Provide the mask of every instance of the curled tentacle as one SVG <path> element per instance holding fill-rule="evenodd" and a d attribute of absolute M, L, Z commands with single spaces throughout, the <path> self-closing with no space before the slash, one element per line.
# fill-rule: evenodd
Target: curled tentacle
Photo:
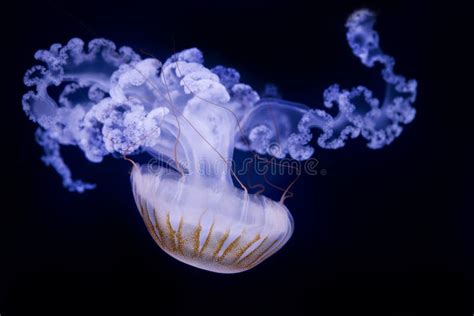
<path fill-rule="evenodd" d="M 318 145 L 323 148 L 334 149 L 343 147 L 347 140 L 361 136 L 368 141 L 368 147 L 375 149 L 380 148 L 391 143 L 401 134 L 403 127 L 414 119 L 416 111 L 412 106 L 416 98 L 416 90 L 417 84 L 415 80 L 407 80 L 402 76 L 395 74 L 393 70 L 394 60 L 391 56 L 384 54 L 380 47 L 378 34 L 373 28 L 375 17 L 373 13 L 367 10 L 361 10 L 352 14 L 346 23 L 347 31 L 347 40 L 353 52 L 365 66 L 372 67 L 378 63 L 382 65 L 381 75 L 386 84 L 386 92 L 384 100 L 376 98 L 368 88 L 360 86 L 350 89 L 342 89 L 336 84 L 327 88 L 323 95 L 323 103 L 326 108 L 337 107 L 338 113 L 334 117 L 322 109 L 310 109 L 303 105 L 288 105 L 288 102 L 277 98 L 260 100 L 246 115 L 243 126 L 246 133 L 239 136 L 250 141 L 250 149 L 275 156 L 279 158 L 289 155 L 294 159 L 301 160 L 307 159 L 312 155 L 314 150 L 308 143 L 312 138 L 311 129 L 318 129 L 322 132 L 317 140 Z M 277 143 L 279 148 L 277 152 L 269 150 L 272 143 Z"/>

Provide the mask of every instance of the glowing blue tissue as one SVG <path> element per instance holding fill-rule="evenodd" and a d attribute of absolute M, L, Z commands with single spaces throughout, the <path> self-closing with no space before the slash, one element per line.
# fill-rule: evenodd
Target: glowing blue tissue
<path fill-rule="evenodd" d="M 346 24 L 348 42 L 354 54 L 367 67 L 381 66 L 381 79 L 386 82 L 385 98 L 377 98 L 368 88 L 361 86 L 345 89 L 335 83 L 323 92 L 322 109 L 282 100 L 273 86 L 268 86 L 263 98 L 248 85 L 240 82 L 238 70 L 221 66 L 205 68 L 203 54 L 196 48 L 187 49 L 172 56 L 163 64 L 155 58 L 143 58 L 128 47 L 116 48 L 113 42 L 103 39 L 92 40 L 85 49 L 83 40 L 74 38 L 64 46 L 56 44 L 35 54 L 35 58 L 43 63 L 28 70 L 23 82 L 34 89 L 23 96 L 23 108 L 30 119 L 39 125 L 36 135 L 37 141 L 44 149 L 43 161 L 54 168 L 62 177 L 64 186 L 71 191 L 83 192 L 95 186 L 72 178 L 71 173 L 60 154 L 60 145 L 72 145 L 80 148 L 88 160 L 98 163 L 108 154 L 130 155 L 144 151 L 160 159 L 166 158 L 172 169 L 161 168 L 152 173 L 135 164 L 132 173 L 132 186 L 137 205 L 152 236 L 162 249 L 179 260 L 210 271 L 229 273 L 247 270 L 260 263 L 283 246 L 290 237 L 294 227 L 291 216 L 281 200 L 279 204 L 261 195 L 249 194 L 242 184 L 243 191 L 233 186 L 230 162 L 235 148 L 281 158 L 288 157 L 298 160 L 307 160 L 315 153 L 310 143 L 314 129 L 319 130 L 318 145 L 323 148 L 334 149 L 343 147 L 347 140 L 361 136 L 366 139 L 369 147 L 375 149 L 388 145 L 401 134 L 403 127 L 415 118 L 415 110 L 412 106 L 415 100 L 417 83 L 394 73 L 394 59 L 381 51 L 377 32 L 373 30 L 375 15 L 367 10 L 360 10 L 350 16 Z M 333 117 L 324 108 L 337 107 L 338 112 Z"/>

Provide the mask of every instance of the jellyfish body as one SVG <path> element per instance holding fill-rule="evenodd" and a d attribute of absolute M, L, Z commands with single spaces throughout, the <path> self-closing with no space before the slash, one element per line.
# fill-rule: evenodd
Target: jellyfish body
<path fill-rule="evenodd" d="M 293 231 L 292 217 L 282 202 L 275 202 L 263 196 L 249 194 L 242 184 L 242 189 L 233 186 L 231 162 L 235 149 L 269 155 L 279 158 L 290 157 L 297 160 L 309 159 L 315 150 L 310 144 L 313 128 L 322 130 L 316 144 L 323 148 L 334 149 L 343 147 L 348 139 L 361 136 L 367 139 L 369 148 L 377 149 L 389 144 L 400 135 L 403 127 L 414 119 L 415 111 L 412 106 L 416 96 L 416 82 L 393 73 L 394 60 L 380 50 L 377 33 L 372 29 L 376 18 L 369 10 L 360 10 L 351 15 L 346 24 L 348 41 L 354 54 L 369 68 L 380 63 L 382 78 L 387 85 L 385 98 L 377 99 L 369 89 L 359 86 L 348 90 L 334 85 L 325 90 L 323 103 L 326 108 L 337 106 L 339 113 L 333 116 L 321 109 L 312 109 L 305 105 L 283 100 L 274 93 L 272 98 L 262 98 L 249 86 L 240 82 L 240 75 L 235 69 L 219 66 L 209 69 L 203 66 L 203 54 L 196 47 L 172 55 L 163 65 L 155 58 L 143 59 L 130 48 L 124 47 L 117 50 L 112 42 L 102 39 L 91 40 L 86 51 L 81 40 L 73 39 L 65 47 L 55 43 L 49 50 L 38 51 L 34 56 L 46 66 L 35 66 L 25 74 L 25 84 L 36 88 L 23 96 L 23 107 L 29 118 L 38 123 L 37 142 L 46 150 L 42 160 L 62 175 L 64 187 L 80 193 L 93 188 L 94 184 L 72 179 L 71 172 L 60 155 L 60 145 L 77 145 L 90 161 L 98 163 L 108 154 L 130 155 L 144 151 L 168 164 L 169 168 L 151 169 L 134 165 L 131 176 L 133 192 L 137 206 L 152 237 L 164 251 L 181 261 L 209 271 L 228 273 L 244 271 L 258 264 L 280 249 L 289 239 Z M 52 90 L 61 91 L 56 98 Z"/>
<path fill-rule="evenodd" d="M 248 194 L 244 191 L 222 183 L 195 184 L 189 176 L 180 177 L 174 172 L 159 170 L 151 174 L 136 166 L 132 169 L 132 184 L 135 201 L 149 232 L 160 247 L 174 258 L 196 267 L 215 272 L 226 273 L 235 273 L 250 269 L 261 262 L 281 248 L 290 237 L 293 231 L 293 223 L 291 215 L 284 205 L 260 195 Z"/>

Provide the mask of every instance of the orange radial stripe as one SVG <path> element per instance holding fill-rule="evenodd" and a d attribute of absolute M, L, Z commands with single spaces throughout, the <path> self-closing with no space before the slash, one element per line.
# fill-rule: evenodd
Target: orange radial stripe
<path fill-rule="evenodd" d="M 266 241 L 269 238 L 267 237 L 269 236 L 265 237 L 262 241 L 257 247 L 244 257 L 237 262 L 237 264 L 239 264 L 245 260 L 250 257 L 259 250 Z"/>
<path fill-rule="evenodd" d="M 272 248 L 275 243 L 278 242 L 278 239 L 277 239 L 271 243 L 266 249 L 256 256 L 256 258 L 255 259 L 245 266 L 249 268 L 253 266 L 261 257 L 265 255 L 268 250 Z"/>
<path fill-rule="evenodd" d="M 235 249 L 238 245 L 239 241 L 241 237 L 241 235 L 239 235 L 236 239 L 232 241 L 229 245 L 224 251 L 222 255 L 218 260 L 220 262 L 222 262 L 227 255 Z"/>
<path fill-rule="evenodd" d="M 169 237 L 172 243 L 171 248 L 172 251 L 176 251 L 177 247 L 176 243 L 175 232 L 172 227 L 171 224 L 170 219 L 170 215 L 171 214 L 167 213 L 166 221 L 166 225 L 168 232 Z"/>
<path fill-rule="evenodd" d="M 234 261 L 233 260 L 233 264 L 238 261 L 243 254 L 256 242 L 261 239 L 260 234 L 257 234 L 252 241 L 251 241 L 244 246 L 240 248 L 237 252 L 237 255 Z"/>
<path fill-rule="evenodd" d="M 213 232 L 214 223 L 214 221 L 211 225 L 210 229 L 203 246 L 201 249 L 201 251 L 199 253 L 199 257 L 203 257 L 202 256 L 205 249 L 208 245 L 209 244 L 212 232 Z"/>
<path fill-rule="evenodd" d="M 200 236 L 200 234 L 202 230 L 202 226 L 199 224 L 192 234 L 193 246 L 193 256 L 195 257 L 199 255 Z"/>
<path fill-rule="evenodd" d="M 155 208 L 153 208 L 153 212 L 156 224 L 155 225 L 158 231 L 159 236 L 162 241 L 164 241 L 164 234 L 162 229 L 159 223 L 159 219 Z"/>
<path fill-rule="evenodd" d="M 142 214 L 142 218 L 143 218 L 148 231 L 152 236 L 156 243 L 160 244 L 160 240 L 154 229 L 153 225 L 149 216 L 148 211 L 144 208 L 142 204 L 140 202 L 140 206 Z"/>
<path fill-rule="evenodd" d="M 184 240 L 182 235 L 183 221 L 183 216 L 181 216 L 178 228 L 177 237 L 177 245 L 178 251 L 182 253 L 184 256 L 183 247 L 184 249 L 184 244 L 185 240 Z"/>
<path fill-rule="evenodd" d="M 224 234 L 222 238 L 218 241 L 216 250 L 214 251 L 213 256 L 214 259 L 217 259 L 217 255 L 221 249 L 224 243 L 227 239 L 229 236 L 230 231 L 228 229 Z"/>

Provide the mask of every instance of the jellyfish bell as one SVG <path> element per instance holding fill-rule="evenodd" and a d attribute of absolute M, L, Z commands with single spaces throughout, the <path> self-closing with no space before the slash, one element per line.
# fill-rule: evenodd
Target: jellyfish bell
<path fill-rule="evenodd" d="M 196 183 L 192 176 L 181 176 L 176 172 L 162 169 L 151 171 L 147 168 L 134 166 L 131 177 L 133 192 L 137 206 L 148 230 L 157 244 L 169 255 L 187 264 L 210 271 L 224 273 L 235 273 L 247 270 L 257 265 L 276 252 L 289 240 L 293 231 L 293 221 L 290 213 L 285 206 L 262 195 L 249 194 L 226 181 L 219 182 L 203 180 Z"/>
<path fill-rule="evenodd" d="M 85 49 L 83 40 L 73 38 L 64 47 L 56 43 L 47 50 L 40 50 L 34 56 L 45 65 L 34 66 L 26 74 L 24 80 L 26 85 L 34 88 L 23 96 L 23 108 L 30 119 L 39 125 L 36 134 L 37 141 L 44 149 L 43 161 L 54 168 L 62 177 L 64 186 L 70 191 L 81 192 L 94 188 L 93 184 L 74 179 L 60 152 L 60 145 L 78 146 L 90 162 L 100 163 L 106 155 L 127 156 L 144 151 L 168 164 L 170 168 L 134 165 L 131 174 L 133 196 L 150 234 L 163 250 L 177 259 L 193 266 L 214 272 L 233 273 L 247 270 L 257 265 L 283 247 L 293 232 L 292 216 L 283 204 L 261 195 L 250 195 L 230 166 L 235 149 L 282 158 L 289 157 L 299 161 L 309 159 L 315 151 L 310 144 L 313 129 L 322 130 L 316 142 L 322 148 L 335 149 L 343 147 L 348 140 L 360 136 L 366 139 L 368 148 L 377 149 L 392 143 L 400 135 L 405 125 L 413 121 L 416 111 L 412 106 L 416 98 L 417 82 L 394 73 L 394 59 L 380 50 L 378 33 L 374 30 L 375 15 L 367 10 L 359 10 L 348 18 L 346 37 L 354 55 L 367 67 L 381 65 L 381 76 L 386 84 L 386 96 L 379 98 L 362 85 L 346 90 L 335 84 L 324 90 L 322 108 L 313 109 L 305 105 L 283 100 L 274 91 L 271 98 L 262 98 L 250 86 L 240 82 L 240 75 L 235 69 L 219 66 L 209 69 L 205 67 L 202 53 L 196 47 L 176 53 L 162 64 L 155 58 L 143 58 L 128 47 L 116 48 L 113 42 L 103 39 L 92 40 Z M 335 108 L 336 115 L 326 112 L 324 108 Z M 233 184 L 233 179 L 240 184 L 241 189 Z"/>

